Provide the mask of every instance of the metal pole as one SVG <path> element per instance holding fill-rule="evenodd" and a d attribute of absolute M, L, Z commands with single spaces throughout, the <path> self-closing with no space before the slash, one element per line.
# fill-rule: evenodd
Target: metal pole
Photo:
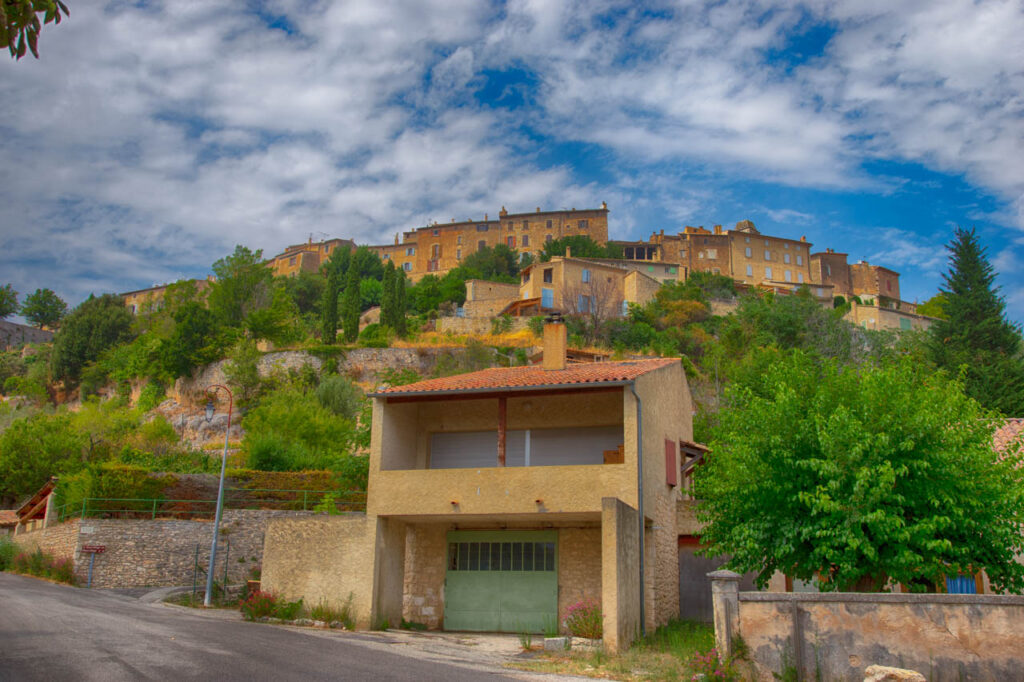
<path fill-rule="evenodd" d="M 209 389 L 222 389 L 229 394 L 229 411 L 221 468 L 213 534 L 207 577 L 207 582 L 204 603 L 206 607 L 211 606 L 214 577 L 214 572 L 221 514 L 223 502 L 225 470 L 233 404 L 233 395 L 227 387 L 220 385 L 213 385 Z"/>
<path fill-rule="evenodd" d="M 630 386 L 630 390 L 636 401 L 637 439 L 637 475 L 639 530 L 639 591 L 640 595 L 639 608 L 641 636 L 646 637 L 645 596 L 645 518 L 643 480 L 643 432 L 642 401 L 635 389 L 635 380 Z"/>

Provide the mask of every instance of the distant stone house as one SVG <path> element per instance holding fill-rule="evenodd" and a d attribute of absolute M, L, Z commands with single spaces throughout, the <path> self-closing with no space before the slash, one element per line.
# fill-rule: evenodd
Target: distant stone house
<path fill-rule="evenodd" d="M 566 327 L 556 318 L 546 323 L 544 360 L 541 366 L 498 368 L 389 388 L 372 394 L 374 405 L 367 511 L 365 515 L 272 521 L 266 533 L 262 588 L 315 604 L 321 599 L 341 603 L 350 598 L 360 627 L 411 620 L 447 630 L 543 632 L 560 626 L 571 604 L 590 599 L 602 605 L 605 647 L 613 651 L 626 647 L 646 626 L 649 631 L 679 615 L 679 580 L 677 516 L 682 445 L 692 440 L 692 401 L 680 360 L 668 358 L 566 365 Z"/>

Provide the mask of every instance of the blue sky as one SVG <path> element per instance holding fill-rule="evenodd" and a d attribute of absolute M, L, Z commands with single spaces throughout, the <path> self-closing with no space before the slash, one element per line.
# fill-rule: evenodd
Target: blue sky
<path fill-rule="evenodd" d="M 923 301 L 936 291 L 946 264 L 945 246 L 955 225 L 976 226 L 998 271 L 1011 318 L 1024 322 L 1024 6 L 1016 2 L 928 1 L 663 3 L 441 0 L 412 2 L 299 0 L 168 2 L 73 2 L 71 20 L 43 31 L 40 60 L 0 61 L 0 281 L 24 293 L 49 286 L 74 305 L 92 292 L 124 291 L 208 273 L 210 264 L 239 242 L 271 254 L 309 237 L 338 236 L 376 244 L 424 223 L 513 211 L 608 204 L 613 238 L 645 238 L 655 231 L 752 219 L 762 232 L 807 240 L 901 272 L 903 298 Z"/>

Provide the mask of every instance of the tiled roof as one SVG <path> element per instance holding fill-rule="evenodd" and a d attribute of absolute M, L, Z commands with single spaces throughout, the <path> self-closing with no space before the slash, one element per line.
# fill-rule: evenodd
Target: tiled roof
<path fill-rule="evenodd" d="M 381 396 L 399 396 L 405 394 L 479 392 L 490 390 L 539 388 L 584 384 L 588 385 L 625 383 L 647 373 L 679 362 L 678 358 L 658 358 L 653 359 L 613 362 L 604 362 L 569 365 L 564 370 L 546 370 L 539 366 L 531 366 L 504 368 L 495 368 L 443 378 L 426 380 L 411 384 L 384 389 L 372 395 Z"/>
<path fill-rule="evenodd" d="M 996 451 L 1003 451 L 1016 441 L 1024 441 L 1024 418 L 1009 418 L 993 433 L 993 446 Z"/>
<path fill-rule="evenodd" d="M 18 522 L 17 510 L 0 510 L 0 527 L 4 527 L 16 525 Z"/>

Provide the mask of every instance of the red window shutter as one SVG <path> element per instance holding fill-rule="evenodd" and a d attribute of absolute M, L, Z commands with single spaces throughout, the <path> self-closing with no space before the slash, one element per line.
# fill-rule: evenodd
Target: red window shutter
<path fill-rule="evenodd" d="M 671 486 L 678 486 L 678 470 L 676 454 L 677 448 L 675 440 L 665 439 L 665 456 L 666 478 L 666 483 Z"/>

